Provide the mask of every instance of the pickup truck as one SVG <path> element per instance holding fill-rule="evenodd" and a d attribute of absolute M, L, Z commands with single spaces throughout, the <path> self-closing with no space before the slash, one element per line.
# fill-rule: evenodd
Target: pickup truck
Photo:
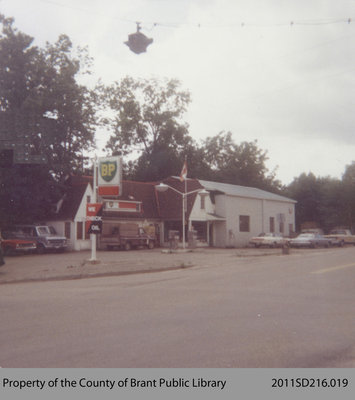
<path fill-rule="evenodd" d="M 33 224 L 31 225 L 17 225 L 10 230 L 12 237 L 25 240 L 35 241 L 37 248 L 37 253 L 42 254 L 46 252 L 52 251 L 56 251 L 60 252 L 64 251 L 67 247 L 67 241 L 65 237 L 56 234 L 54 227 L 46 225 L 39 225 Z"/>
<path fill-rule="evenodd" d="M 355 235 L 352 235 L 351 231 L 347 229 L 335 229 L 331 231 L 329 235 L 325 235 L 326 238 L 329 238 L 336 241 L 340 247 L 346 244 L 350 244 L 355 245 Z"/>
<path fill-rule="evenodd" d="M 100 237 L 100 247 L 106 247 L 107 250 L 112 250 L 115 248 L 127 250 L 143 246 L 149 249 L 154 249 L 156 242 L 155 236 L 147 234 L 144 229 L 138 226 L 138 224 L 132 223 L 112 223 L 106 222 L 103 226 L 103 231 Z"/>
<path fill-rule="evenodd" d="M 13 255 L 18 254 L 31 253 L 35 252 L 37 247 L 35 241 L 17 239 L 15 238 L 9 238 L 4 234 L 5 238 L 1 241 L 1 248 L 5 255 Z"/>

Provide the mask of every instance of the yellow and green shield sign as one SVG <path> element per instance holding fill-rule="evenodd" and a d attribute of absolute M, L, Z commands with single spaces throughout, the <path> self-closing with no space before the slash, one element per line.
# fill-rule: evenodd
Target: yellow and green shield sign
<path fill-rule="evenodd" d="M 117 163 L 116 159 L 111 161 L 101 161 L 99 167 L 99 169 L 100 175 L 105 182 L 111 182 L 115 177 L 117 173 L 118 169 Z"/>

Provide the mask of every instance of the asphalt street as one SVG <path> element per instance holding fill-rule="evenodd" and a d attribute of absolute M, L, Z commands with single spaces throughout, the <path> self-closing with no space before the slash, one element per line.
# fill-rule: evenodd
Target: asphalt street
<path fill-rule="evenodd" d="M 0 367 L 176 367 L 235 367 L 294 368 L 355 367 L 355 247 L 338 249 L 314 250 L 294 253 L 288 256 L 278 255 L 242 257 L 235 251 L 212 251 L 198 261 L 198 256 L 191 254 L 184 255 L 183 263 L 190 263 L 189 268 L 171 269 L 155 273 L 97 277 L 93 279 L 62 280 L 0 284 Z M 167 256 L 157 252 L 146 258 Z M 144 258 L 143 252 L 137 255 Z"/>

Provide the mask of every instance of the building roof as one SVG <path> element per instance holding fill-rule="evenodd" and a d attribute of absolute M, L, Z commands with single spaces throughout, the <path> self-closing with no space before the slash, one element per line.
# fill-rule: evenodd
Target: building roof
<path fill-rule="evenodd" d="M 225 194 L 231 196 L 258 199 L 283 202 L 296 203 L 296 201 L 286 197 L 256 188 L 215 182 L 207 181 L 203 180 L 199 180 L 200 183 L 206 190 L 211 191 L 220 192 L 221 194 Z"/>
<path fill-rule="evenodd" d="M 67 189 L 63 197 L 58 201 L 56 206 L 56 210 L 53 215 L 53 218 L 57 220 L 74 220 L 74 219 L 82 200 L 88 185 L 91 184 L 91 177 L 84 176 L 80 177 L 74 176 L 70 176 L 66 181 Z"/>
<path fill-rule="evenodd" d="M 134 213 L 130 212 L 112 212 L 112 211 L 104 213 L 107 217 L 120 218 L 159 218 L 156 194 L 155 193 L 155 188 L 153 183 L 148 183 L 129 181 L 122 181 L 122 196 L 120 196 L 119 200 L 135 201 L 143 203 L 142 204 L 141 212 Z M 53 216 L 56 220 L 60 219 L 74 220 L 76 214 L 82 200 L 88 184 L 92 185 L 92 176 L 70 176 L 66 181 L 67 189 L 65 195 L 57 202 L 57 211 Z"/>
<path fill-rule="evenodd" d="M 184 180 L 182 183 L 178 177 L 169 177 L 162 182 L 176 190 L 168 189 L 165 193 L 158 192 L 155 188 L 158 182 L 149 182 L 149 183 L 130 181 L 122 181 L 122 195 L 119 200 L 142 202 L 141 212 L 134 213 L 130 212 L 122 212 L 108 211 L 104 212 L 104 216 L 114 218 L 123 218 L 138 219 L 147 218 L 152 219 L 181 220 L 182 216 L 182 202 L 183 198 L 182 193 L 187 193 L 196 191 L 204 188 L 208 191 L 232 196 L 285 202 L 292 203 L 297 203 L 294 200 L 272 193 L 255 188 L 207 181 L 194 179 L 186 179 L 186 189 Z M 92 185 L 92 177 L 88 176 L 71 176 L 66 180 L 67 190 L 64 196 L 57 202 L 57 211 L 53 216 L 54 219 L 74 220 L 76 214 L 82 200 L 88 184 Z M 186 213 L 188 217 L 192 210 L 198 192 L 187 195 L 187 208 Z M 214 215 L 208 215 L 209 220 L 221 220 L 221 217 Z"/>

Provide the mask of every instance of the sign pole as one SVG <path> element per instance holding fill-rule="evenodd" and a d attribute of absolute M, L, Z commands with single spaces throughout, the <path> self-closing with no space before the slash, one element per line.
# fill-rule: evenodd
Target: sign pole
<path fill-rule="evenodd" d="M 96 188 L 97 190 L 97 169 L 96 156 L 93 163 L 93 203 L 96 203 L 97 201 Z M 97 244 L 96 242 L 97 238 L 96 234 L 91 234 L 91 258 L 89 261 L 93 262 L 97 262 L 96 249 Z"/>

